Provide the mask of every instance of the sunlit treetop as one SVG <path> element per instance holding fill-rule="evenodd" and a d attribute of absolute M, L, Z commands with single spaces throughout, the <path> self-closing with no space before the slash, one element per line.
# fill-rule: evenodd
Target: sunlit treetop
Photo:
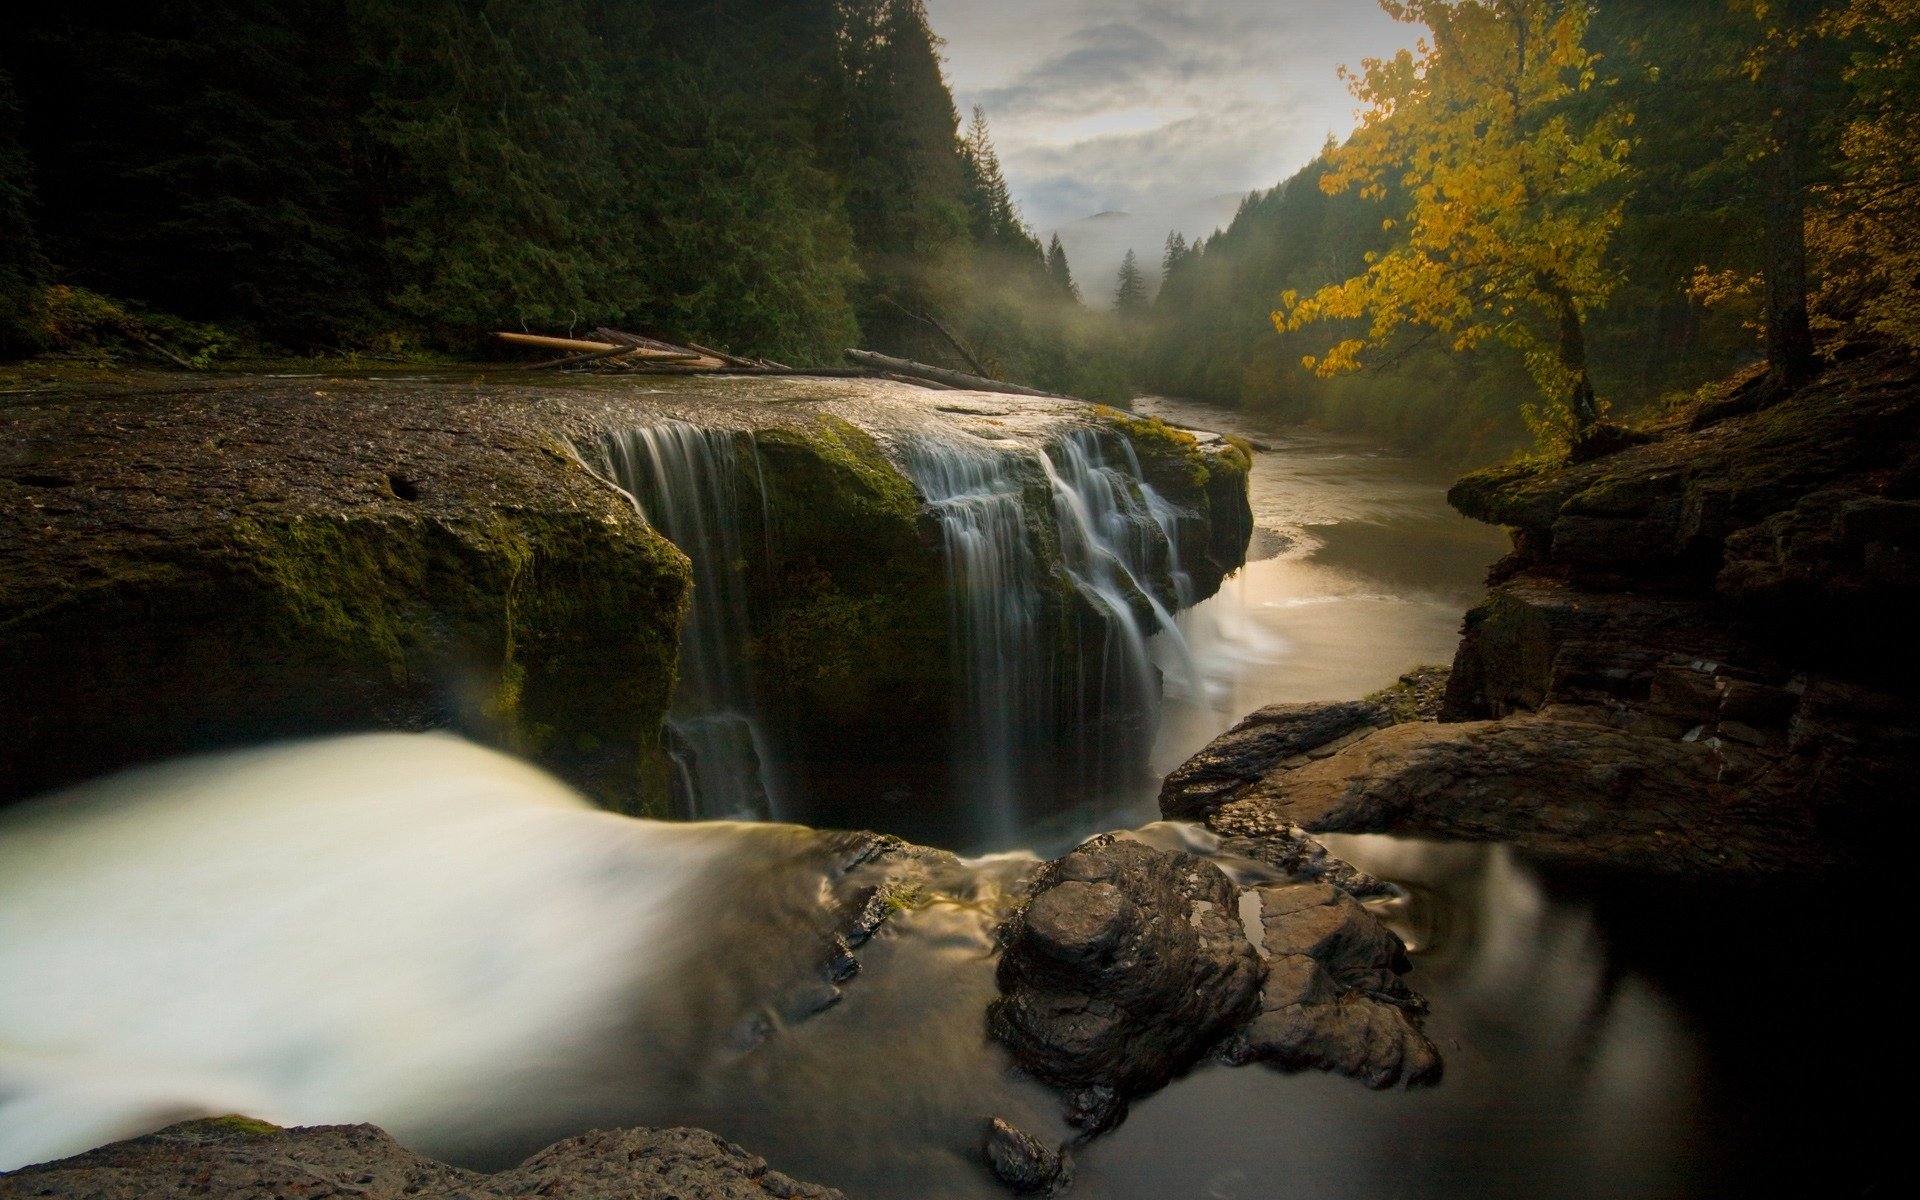
<path fill-rule="evenodd" d="M 1425 327 L 1462 352 L 1494 338 L 1520 348 L 1549 409 L 1536 415 L 1544 425 L 1577 432 L 1599 416 L 1587 370 L 1583 324 L 1586 313 L 1604 301 L 1619 279 L 1606 260 L 1609 242 L 1621 219 L 1632 114 L 1607 100 L 1598 58 L 1582 45 L 1589 17 L 1586 5 L 1548 0 L 1381 0 L 1388 14 L 1430 30 L 1414 49 L 1341 73 L 1365 108 L 1356 134 L 1332 154 L 1321 186 L 1331 194 L 1354 188 L 1370 199 L 1402 198 L 1407 208 L 1393 248 L 1368 256 L 1365 272 L 1303 298 L 1288 292 L 1273 320 L 1285 332 L 1322 320 L 1365 321 L 1365 326 L 1304 364 L 1324 377 L 1356 370 L 1366 352 L 1384 347 L 1408 326 Z"/>

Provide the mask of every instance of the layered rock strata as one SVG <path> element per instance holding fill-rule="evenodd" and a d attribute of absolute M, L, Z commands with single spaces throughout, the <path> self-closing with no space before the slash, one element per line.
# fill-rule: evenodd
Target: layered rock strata
<path fill-rule="evenodd" d="M 1837 365 L 1799 393 L 1773 400 L 1751 379 L 1681 409 L 1606 455 L 1555 465 L 1532 462 L 1469 475 L 1449 495 L 1463 513 L 1510 527 L 1516 549 L 1494 571 L 1492 595 L 1468 614 L 1437 725 L 1331 703 L 1257 714 L 1173 775 L 1161 797 L 1165 813 L 1200 819 L 1225 837 L 1259 838 L 1287 828 L 1512 841 L 1542 857 L 1666 874 L 1838 872 L 1875 860 L 1920 779 L 1920 700 L 1912 683 L 1916 644 L 1909 627 L 1920 583 L 1920 371 L 1908 358 L 1884 354 Z"/>

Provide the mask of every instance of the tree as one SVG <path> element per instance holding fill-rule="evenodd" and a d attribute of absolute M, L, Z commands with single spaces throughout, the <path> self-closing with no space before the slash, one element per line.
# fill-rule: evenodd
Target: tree
<path fill-rule="evenodd" d="M 1920 0 L 1850 0 L 1825 18 L 1824 31 L 1831 36 L 1858 40 L 1859 48 L 1845 74 L 1853 95 L 1840 136 L 1841 161 L 1838 180 L 1815 188 L 1809 230 L 1810 248 L 1823 277 L 1816 297 L 1822 317 L 1837 324 L 1843 322 L 1909 347 L 1920 348 L 1920 238 L 1915 235 L 1915 206 L 1920 197 L 1920 117 L 1911 100 L 1920 85 Z"/>
<path fill-rule="evenodd" d="M 1066 253 L 1058 234 L 1052 235 L 1047 252 L 1047 272 L 1050 279 L 1062 295 L 1078 301 L 1080 297 L 1078 287 L 1073 281 Z"/>
<path fill-rule="evenodd" d="M 1144 275 L 1139 268 L 1135 251 L 1128 249 L 1118 273 L 1114 305 L 1115 312 L 1124 317 L 1136 317 L 1145 313 L 1148 305 Z"/>
<path fill-rule="evenodd" d="M 1617 104 L 1575 105 L 1600 85 L 1596 57 L 1582 45 L 1590 11 L 1577 0 L 1380 0 L 1397 20 L 1427 24 L 1432 38 L 1390 60 L 1367 60 L 1358 74 L 1342 71 L 1354 95 L 1368 107 L 1354 136 L 1334 153 L 1321 185 L 1332 195 L 1357 186 L 1364 197 L 1405 196 L 1405 236 L 1385 252 L 1368 253 L 1365 271 L 1304 298 L 1287 292 L 1272 320 L 1283 333 L 1322 320 L 1367 321 L 1362 330 L 1305 363 L 1323 377 L 1356 370 L 1364 351 L 1385 347 L 1410 326 L 1423 326 L 1461 352 L 1495 338 L 1519 348 L 1548 407 L 1529 414 L 1542 439 L 1581 434 L 1601 413 L 1588 368 L 1584 320 L 1618 282 L 1607 261 L 1608 244 L 1621 219 L 1631 116 Z"/>
<path fill-rule="evenodd" d="M 970 229 L 976 246 L 1007 249 L 1019 253 L 1038 252 L 1039 248 L 1016 211 L 990 136 L 984 110 L 976 105 L 961 143 L 962 164 L 967 180 L 966 198 Z"/>
<path fill-rule="evenodd" d="M 1184 235 L 1177 231 L 1170 231 L 1165 244 L 1162 262 L 1162 275 L 1163 287 L 1189 255 L 1190 251 Z"/>
<path fill-rule="evenodd" d="M 0 356 L 31 347 L 37 339 L 35 327 L 47 267 L 30 217 L 32 205 L 31 165 L 17 138 L 18 112 L 9 75 L 0 69 Z"/>

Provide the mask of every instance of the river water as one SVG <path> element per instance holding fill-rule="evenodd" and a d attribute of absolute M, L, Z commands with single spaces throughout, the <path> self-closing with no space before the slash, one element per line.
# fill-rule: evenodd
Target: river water
<path fill-rule="evenodd" d="M 688 1123 L 718 1130 L 795 1174 L 867 1198 L 1002 1197 L 977 1153 L 983 1118 L 997 1114 L 1043 1137 L 1065 1137 L 1053 1094 L 1021 1078 L 983 1034 L 1005 883 L 1033 860 L 1090 832 L 1151 821 L 1151 797 L 1137 793 L 1026 825 L 993 854 L 937 871 L 927 903 L 907 907 L 868 944 L 840 1002 L 823 1008 L 807 995 L 808 966 L 832 932 L 825 898 L 861 880 L 843 869 L 846 839 L 789 825 L 641 822 L 596 811 L 532 768 L 443 736 L 382 735 L 291 744 L 148 768 L 0 814 L 0 1168 L 65 1154 L 190 1115 L 240 1110 L 283 1123 L 375 1121 L 421 1152 L 493 1168 L 587 1126 Z M 1820 888 L 1685 888 L 1552 871 L 1503 848 L 1371 838 L 1332 838 L 1336 852 L 1406 889 L 1388 916 L 1409 943 L 1447 1075 L 1435 1089 L 1373 1093 L 1348 1079 L 1207 1066 L 1137 1105 L 1126 1124 L 1078 1152 L 1077 1197 L 1675 1197 L 1782 1194 L 1805 1182 L 1842 1197 L 1885 1188 L 1890 1113 L 1868 1087 L 1902 1070 L 1889 1009 L 1887 897 Z M 1501 539 L 1446 512 L 1443 473 L 1351 443 L 1239 426 L 1275 449 L 1255 464 L 1256 561 L 1181 621 L 1189 654 L 1161 655 L 1169 680 L 1154 765 L 1165 769 L 1260 703 L 1358 696 L 1416 662 L 1443 661 Z M 1231 427 L 1232 416 L 1162 400 L 1139 407 L 1189 427 Z M 1200 831 L 1159 825 L 1142 836 L 1204 845 Z"/>

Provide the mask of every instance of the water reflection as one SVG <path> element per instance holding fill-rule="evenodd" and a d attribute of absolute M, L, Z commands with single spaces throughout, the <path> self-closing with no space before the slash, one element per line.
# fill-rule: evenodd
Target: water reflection
<path fill-rule="evenodd" d="M 1019 1076 L 985 1034 L 997 926 L 1026 855 L 952 863 L 867 946 L 838 1006 L 803 1004 L 833 930 L 836 836 L 765 824 L 664 825 L 595 811 L 531 768 L 447 738 L 378 735 L 278 747 L 148 768 L 0 817 L 0 1160 L 15 1166 L 197 1114 L 241 1110 L 284 1122 L 376 1121 L 424 1152 L 492 1168 L 587 1127 L 697 1123 L 750 1146 L 790 1172 L 867 1198 L 1002 1197 L 977 1158 L 982 1120 L 997 1114 L 1048 1139 L 1065 1137 L 1056 1096 Z M 1846 920 L 1862 899 L 1820 889 L 1755 894 L 1555 876 L 1501 848 L 1338 836 L 1333 851 L 1402 886 L 1378 911 L 1419 949 L 1410 981 L 1433 1001 L 1429 1028 L 1448 1063 L 1435 1089 L 1374 1093 L 1345 1078 L 1208 1067 L 1140 1103 L 1123 1127 L 1082 1150 L 1076 1195 L 1091 1197 L 1694 1196 L 1767 1192 L 1812 1162 L 1841 1195 L 1860 1194 L 1886 1155 L 1864 1081 L 1884 1063 L 1846 1043 L 1841 975 L 1886 953 L 1869 924 Z M 1135 834 L 1158 845 L 1212 853 L 1210 833 L 1161 822 Z M 1259 864 L 1221 862 L 1252 883 Z"/>

